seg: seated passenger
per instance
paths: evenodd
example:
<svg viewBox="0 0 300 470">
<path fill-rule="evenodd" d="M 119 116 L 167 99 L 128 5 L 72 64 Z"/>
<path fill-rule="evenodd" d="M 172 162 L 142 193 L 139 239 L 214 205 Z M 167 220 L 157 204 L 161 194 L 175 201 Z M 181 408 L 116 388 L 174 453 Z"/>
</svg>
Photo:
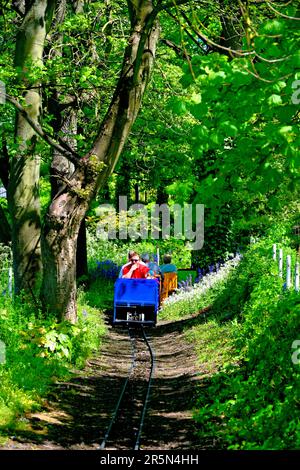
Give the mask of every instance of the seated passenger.
<svg viewBox="0 0 300 470">
<path fill-rule="evenodd" d="M 160 267 L 163 279 L 162 280 L 162 285 L 160 301 L 162 302 L 173 292 L 177 289 L 177 267 L 173 264 L 171 264 L 171 256 L 166 254 L 163 258 L 165 264 L 160 266 Z"/>
<path fill-rule="evenodd" d="M 130 265 L 130 259 L 131 255 L 135 252 L 132 250 L 131 249 L 128 253 L 128 262 L 121 266 L 123 267 L 120 268 L 119 275 L 119 276 L 117 277 L 122 278 L 123 274 L 123 271 L 124 267 Z"/>
<path fill-rule="evenodd" d="M 140 278 L 141 279 L 145 278 L 144 279 L 148 277 L 149 268 L 143 263 L 140 260 L 140 259 L 139 255 L 135 252 L 133 252 L 130 257 L 129 263 L 123 267 L 123 273 L 122 278 L 129 279 L 136 279 Z"/>
<path fill-rule="evenodd" d="M 150 269 L 149 274 L 149 275 L 154 278 L 162 276 L 161 275 L 160 269 L 157 263 L 155 263 L 152 259 L 152 255 L 150 258 L 149 254 L 143 254 L 142 256 L 142 260 L 149 269 Z"/>
<path fill-rule="evenodd" d="M 130 250 L 128 253 L 128 262 L 124 264 L 121 268 L 119 272 L 119 276 L 117 277 L 122 278 L 123 276 L 123 270 L 125 266 L 130 266 L 131 264 L 130 260 L 131 256 L 135 253 L 134 250 Z M 141 262 L 139 263 L 147 265 L 141 261 Z"/>
<path fill-rule="evenodd" d="M 159 267 L 162 274 L 163 275 L 166 273 L 177 273 L 177 269 L 176 265 L 172 264 L 171 263 L 172 258 L 171 255 L 167 254 L 163 257 L 164 264 Z"/>
</svg>

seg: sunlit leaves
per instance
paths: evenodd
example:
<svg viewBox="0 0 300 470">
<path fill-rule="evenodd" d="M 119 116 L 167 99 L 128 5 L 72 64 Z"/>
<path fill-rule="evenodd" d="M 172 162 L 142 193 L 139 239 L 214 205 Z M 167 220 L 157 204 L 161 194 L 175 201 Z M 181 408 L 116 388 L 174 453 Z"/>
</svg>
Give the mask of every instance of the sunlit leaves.
<svg viewBox="0 0 300 470">
<path fill-rule="evenodd" d="M 268 98 L 267 103 L 270 105 L 278 105 L 282 104 L 282 100 L 281 96 L 276 94 L 273 94 Z"/>
<path fill-rule="evenodd" d="M 244 217 L 250 204 L 253 218 L 256 212 L 276 210 L 279 206 L 275 193 L 289 201 L 292 196 L 290 183 L 293 178 L 298 178 L 299 157 L 296 143 L 299 139 L 299 127 L 296 106 L 291 103 L 294 79 L 297 75 L 299 34 L 295 25 L 282 18 L 269 20 L 261 25 L 254 40 L 257 57 L 254 62 L 251 56 L 244 58 L 236 58 L 231 61 L 216 53 L 192 59 L 194 75 L 196 78 L 190 88 L 192 96 L 201 90 L 201 101 L 198 105 L 191 100 L 189 104 L 185 99 L 186 112 L 190 112 L 198 122 L 193 131 L 193 151 L 196 159 L 204 158 L 207 152 L 214 152 L 215 164 L 207 168 L 208 173 L 197 187 L 198 199 L 212 209 L 209 217 L 216 221 L 218 216 L 218 209 L 228 202 L 235 208 L 237 217 Z M 266 198 L 258 205 L 252 203 L 262 196 Z M 268 198 L 272 201 L 268 207 Z"/>
<path fill-rule="evenodd" d="M 238 132 L 238 128 L 236 124 L 234 122 L 228 121 L 221 121 L 219 128 L 224 134 L 225 138 L 227 136 L 233 137 L 237 136 Z"/>
<path fill-rule="evenodd" d="M 285 32 L 287 25 L 286 26 L 286 21 L 279 19 L 268 20 L 261 28 L 260 31 L 262 34 L 275 35 L 283 34 Z"/>
<path fill-rule="evenodd" d="M 185 181 L 177 181 L 167 187 L 167 191 L 169 195 L 174 195 L 176 200 L 179 204 L 184 204 L 185 201 L 189 200 L 190 197 L 193 191 L 193 181 L 189 180 Z"/>
</svg>

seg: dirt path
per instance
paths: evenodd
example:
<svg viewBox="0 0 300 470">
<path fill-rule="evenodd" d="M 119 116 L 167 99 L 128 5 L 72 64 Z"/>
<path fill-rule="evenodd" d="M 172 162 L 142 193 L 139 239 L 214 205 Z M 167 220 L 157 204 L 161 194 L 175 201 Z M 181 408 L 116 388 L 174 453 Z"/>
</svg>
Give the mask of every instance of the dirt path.
<svg viewBox="0 0 300 470">
<path fill-rule="evenodd" d="M 104 340 L 101 356 L 89 361 L 86 368 L 70 381 L 58 384 L 53 387 L 53 392 L 49 394 L 44 410 L 38 413 L 33 413 L 25 417 L 26 429 L 11 437 L 3 449 L 39 449 L 43 450 L 66 449 L 83 449 L 88 450 L 97 449 L 102 441 L 130 363 L 131 347 L 126 329 L 109 327 L 108 334 Z M 195 402 L 196 388 L 201 385 L 198 374 L 193 346 L 185 341 L 183 330 L 200 321 L 196 316 L 185 320 L 161 323 L 148 332 L 156 355 L 156 366 L 150 401 L 141 442 L 141 450 L 203 449 L 195 437 L 192 416 L 192 407 Z"/>
</svg>

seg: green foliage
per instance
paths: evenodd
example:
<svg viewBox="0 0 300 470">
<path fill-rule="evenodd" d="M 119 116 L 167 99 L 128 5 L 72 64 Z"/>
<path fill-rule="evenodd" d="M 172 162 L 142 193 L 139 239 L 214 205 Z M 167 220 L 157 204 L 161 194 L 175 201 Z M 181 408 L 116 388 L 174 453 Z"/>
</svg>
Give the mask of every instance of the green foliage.
<svg viewBox="0 0 300 470">
<path fill-rule="evenodd" d="M 192 315 L 213 304 L 214 300 L 218 297 L 224 288 L 225 282 L 220 280 L 220 282 L 205 292 L 191 299 L 187 297 L 184 290 L 181 295 L 182 298 L 175 302 L 170 304 L 166 303 L 163 304 L 161 309 L 159 315 L 160 320 L 174 320 L 172 321 L 180 320 L 185 317 Z"/>
<path fill-rule="evenodd" d="M 299 449 L 299 409 L 297 405 L 299 398 L 299 364 L 292 361 L 292 343 L 298 339 L 297 333 L 300 325 L 299 312 L 300 296 L 293 291 L 283 292 L 282 281 L 278 276 L 276 264 L 271 260 L 271 241 L 262 241 L 251 248 L 229 280 L 225 288 L 213 304 L 212 313 L 218 321 L 220 331 L 226 323 L 229 327 L 227 345 L 232 351 L 230 358 L 222 363 L 212 377 L 207 388 L 200 391 L 195 414 L 199 438 L 213 438 L 218 448 L 239 449 Z M 229 317 L 232 321 L 224 323 Z"/>
<path fill-rule="evenodd" d="M 187 91 L 170 99 L 170 110 L 182 118 L 190 118 L 190 158 L 185 161 L 190 168 L 179 181 L 168 185 L 168 193 L 177 200 L 205 204 L 205 241 L 203 249 L 192 259 L 195 265 L 204 266 L 208 260 L 215 261 L 241 246 L 248 244 L 250 235 L 262 236 L 274 222 L 278 213 L 284 211 L 299 199 L 299 160 L 298 156 L 299 124 L 298 106 L 292 101 L 292 94 L 299 76 L 298 54 L 300 37 L 297 22 L 268 13 L 263 5 L 257 6 L 249 4 L 249 22 L 252 31 L 243 46 L 247 51 L 255 49 L 255 53 L 244 57 L 233 58 L 217 52 L 200 55 L 192 54 L 190 63 L 182 66 L 181 84 Z M 197 11 L 194 16 L 196 31 L 202 31 L 201 13 Z M 281 6 L 281 11 L 288 11 L 288 7 Z"/>
<path fill-rule="evenodd" d="M 207 209 L 205 211 L 205 221 L 204 244 L 203 249 L 192 252 L 192 262 L 195 267 L 203 268 L 211 264 L 214 264 L 223 260 L 227 259 L 230 254 L 239 251 L 240 247 L 234 236 L 233 229 L 233 222 L 231 212 L 228 206 L 225 205 L 219 209 L 218 218 L 214 224 L 210 225 L 209 220 L 211 216 L 211 210 Z"/>
<path fill-rule="evenodd" d="M 0 293 L 7 293 L 8 291 L 8 283 L 9 271 L 8 271 L 12 264 L 12 255 L 10 247 L 7 246 L 0 243 Z"/>
<path fill-rule="evenodd" d="M 205 379 L 218 372 L 221 367 L 226 363 L 233 362 L 234 353 L 235 353 L 232 343 L 232 332 L 233 328 L 231 322 L 222 325 L 216 320 L 212 318 L 207 319 L 203 316 L 203 321 L 190 329 L 185 329 L 185 336 L 187 340 L 195 345 L 195 350 L 197 354 L 197 360 L 199 371 L 199 376 L 201 379 Z M 207 300 L 213 301 L 213 298 L 209 299 L 205 296 Z"/>
<path fill-rule="evenodd" d="M 184 241 L 172 238 L 164 240 L 144 240 L 136 242 L 130 239 L 126 243 L 121 240 L 102 240 L 88 231 L 88 247 L 89 265 L 91 270 L 94 270 L 97 261 L 101 261 L 110 260 L 121 266 L 128 261 L 128 251 L 132 249 L 136 251 L 141 255 L 144 253 L 148 253 L 156 256 L 158 247 L 160 251 L 160 264 L 162 264 L 162 256 L 167 253 L 172 254 L 172 262 L 179 268 L 189 268 L 191 265 L 191 252 L 186 247 Z"/>
<path fill-rule="evenodd" d="M 51 187 L 48 178 L 42 177 L 40 179 L 40 198 L 41 210 L 43 216 L 46 212 L 51 201 Z"/>
<path fill-rule="evenodd" d="M 6 362 L 0 365 L 0 434 L 5 435 L 9 430 L 20 429 L 23 423 L 19 419 L 23 413 L 41 407 L 43 398 L 47 393 L 54 380 L 64 379 L 70 375 L 71 368 L 75 366 L 80 367 L 84 366 L 86 359 L 94 352 L 98 352 L 105 329 L 102 316 L 98 309 L 91 307 L 85 294 L 80 292 L 78 304 L 79 322 L 74 325 L 68 322 L 58 323 L 55 319 L 45 318 L 36 312 L 34 307 L 24 303 L 17 299 L 13 300 L 6 296 L 0 295 L 0 339 L 5 345 L 6 351 Z"/>
<path fill-rule="evenodd" d="M 89 288 L 84 294 L 87 303 L 91 306 L 96 309 L 111 309 L 113 304 L 114 288 L 114 281 L 111 280 L 98 278 L 91 284 Z"/>
</svg>

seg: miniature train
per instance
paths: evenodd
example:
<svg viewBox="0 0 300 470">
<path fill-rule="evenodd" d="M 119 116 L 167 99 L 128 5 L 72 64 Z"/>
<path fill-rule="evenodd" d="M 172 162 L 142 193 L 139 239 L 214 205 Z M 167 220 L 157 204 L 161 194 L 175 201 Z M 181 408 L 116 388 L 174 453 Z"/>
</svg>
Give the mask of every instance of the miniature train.
<svg viewBox="0 0 300 470">
<path fill-rule="evenodd" d="M 155 325 L 157 321 L 157 315 L 159 307 L 159 282 L 154 279 L 127 279 L 121 278 L 116 280 L 114 291 L 114 301 L 113 324 L 132 324 Z"/>
<path fill-rule="evenodd" d="M 120 278 L 116 280 L 114 291 L 114 301 L 113 324 L 130 324 L 155 325 L 157 321 L 157 316 L 160 304 L 171 293 L 177 288 L 177 274 L 173 273 L 165 273 L 163 282 L 158 279 L 130 279 Z"/>
</svg>

